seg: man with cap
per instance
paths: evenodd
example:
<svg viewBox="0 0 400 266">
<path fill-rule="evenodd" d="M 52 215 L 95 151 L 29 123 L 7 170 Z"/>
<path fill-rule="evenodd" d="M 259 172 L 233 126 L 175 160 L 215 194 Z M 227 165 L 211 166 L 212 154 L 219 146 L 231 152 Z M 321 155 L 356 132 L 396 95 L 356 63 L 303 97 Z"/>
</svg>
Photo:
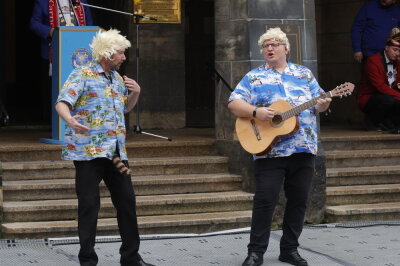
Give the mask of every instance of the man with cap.
<svg viewBox="0 0 400 266">
<path fill-rule="evenodd" d="M 387 41 L 384 51 L 373 55 L 368 58 L 364 67 L 357 95 L 357 103 L 369 120 L 373 122 L 375 126 L 382 130 L 390 130 L 394 133 L 400 133 L 400 64 L 397 62 L 400 55 L 400 28 L 394 27 L 391 34 Z"/>
</svg>

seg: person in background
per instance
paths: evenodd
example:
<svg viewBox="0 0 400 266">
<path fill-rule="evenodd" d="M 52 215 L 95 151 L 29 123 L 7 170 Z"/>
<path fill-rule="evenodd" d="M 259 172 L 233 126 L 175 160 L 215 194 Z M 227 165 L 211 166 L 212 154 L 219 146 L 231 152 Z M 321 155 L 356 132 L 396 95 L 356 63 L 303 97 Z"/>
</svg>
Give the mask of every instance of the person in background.
<svg viewBox="0 0 400 266">
<path fill-rule="evenodd" d="M 367 125 L 367 130 L 388 130 L 394 133 L 400 134 L 400 66 L 399 62 L 400 50 L 400 29 L 395 27 L 387 41 L 384 50 L 369 57 L 365 63 L 357 94 L 357 103 L 366 116 Z"/>
<path fill-rule="evenodd" d="M 377 53 L 382 52 L 385 46 L 387 37 L 390 33 L 391 29 L 396 26 L 400 26 L 400 7 L 396 4 L 396 0 L 372 0 L 363 5 L 357 15 L 353 23 L 351 31 L 352 46 L 355 60 L 360 63 L 365 61 L 367 57 Z"/>
<path fill-rule="evenodd" d="M 125 144 L 126 132 L 124 114 L 132 110 L 138 100 L 141 88 L 134 80 L 125 76 L 121 77 L 117 71 L 126 59 L 125 50 L 131 46 L 130 42 L 115 29 L 98 32 L 90 45 L 95 62 L 75 69 L 68 78 L 59 94 L 56 104 L 56 109 L 60 117 L 66 122 L 64 142 L 62 153 L 62 160 L 72 160 L 75 166 L 76 174 L 75 184 L 78 201 L 78 232 L 80 244 L 79 259 L 81 265 L 86 266 L 98 265 L 98 258 L 94 248 L 98 214 L 100 203 L 99 184 L 103 179 L 109 190 L 113 204 L 116 209 L 118 226 L 122 241 L 120 249 L 120 263 L 124 266 L 155 266 L 144 262 L 138 252 L 140 241 L 137 222 L 136 209 L 136 201 L 130 175 L 119 166 L 121 162 L 129 169 L 128 160 Z"/>
<path fill-rule="evenodd" d="M 42 58 L 40 67 L 41 73 L 40 81 L 41 91 L 41 102 L 43 118 L 45 122 L 50 122 L 51 108 L 51 48 L 50 50 L 53 33 L 56 27 L 61 26 L 89 26 L 93 25 L 92 15 L 89 8 L 82 5 L 79 1 L 75 4 L 70 0 L 35 0 L 34 6 L 30 22 L 30 28 L 36 35 L 40 37 L 41 57 Z M 87 0 L 82 0 L 81 3 L 87 3 Z"/>
<path fill-rule="evenodd" d="M 274 210 L 279 198 L 279 194 L 282 183 L 287 201 L 283 221 L 283 233 L 280 243 L 280 253 L 279 260 L 290 264 L 304 266 L 308 265 L 307 261 L 300 256 L 297 249 L 299 245 L 298 239 L 302 231 L 310 188 L 315 169 L 315 156 L 317 152 L 317 113 L 327 110 L 331 102 L 330 98 L 319 98 L 315 106 L 304 111 L 298 115 L 299 123 L 299 130 L 291 136 L 281 139 L 267 154 L 254 156 L 255 193 L 254 197 L 250 241 L 248 245 L 248 255 L 241 266 L 257 266 L 263 264 L 263 256 L 267 249 Z M 319 96 L 323 91 L 309 69 L 301 65 L 291 63 L 287 60 L 290 49 L 290 44 L 286 35 L 280 28 L 271 28 L 259 38 L 258 43 L 266 63 L 252 70 L 244 76 L 230 96 L 228 107 L 236 117 L 253 117 L 269 123 L 277 111 L 269 106 L 279 100 L 285 100 L 293 106 L 297 106 Z"/>
</svg>

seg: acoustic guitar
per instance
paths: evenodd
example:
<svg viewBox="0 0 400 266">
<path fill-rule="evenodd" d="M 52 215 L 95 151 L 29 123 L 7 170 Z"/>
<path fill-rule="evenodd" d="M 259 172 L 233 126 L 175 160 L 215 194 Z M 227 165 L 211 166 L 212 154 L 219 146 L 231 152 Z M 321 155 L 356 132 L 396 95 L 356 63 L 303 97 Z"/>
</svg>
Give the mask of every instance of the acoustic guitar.
<svg viewBox="0 0 400 266">
<path fill-rule="evenodd" d="M 273 103 L 269 107 L 277 111 L 276 112 L 275 116 L 268 122 L 251 117 L 241 117 L 236 119 L 236 133 L 242 147 L 249 153 L 257 155 L 262 155 L 270 151 L 276 143 L 282 139 L 293 135 L 299 128 L 299 122 L 297 116 L 299 114 L 303 111 L 317 104 L 317 100 L 321 98 L 326 98 L 341 97 L 349 95 L 354 91 L 354 84 L 350 83 L 345 83 L 338 86 L 334 89 L 308 101 L 296 107 L 292 107 L 288 102 L 281 100 Z"/>
</svg>

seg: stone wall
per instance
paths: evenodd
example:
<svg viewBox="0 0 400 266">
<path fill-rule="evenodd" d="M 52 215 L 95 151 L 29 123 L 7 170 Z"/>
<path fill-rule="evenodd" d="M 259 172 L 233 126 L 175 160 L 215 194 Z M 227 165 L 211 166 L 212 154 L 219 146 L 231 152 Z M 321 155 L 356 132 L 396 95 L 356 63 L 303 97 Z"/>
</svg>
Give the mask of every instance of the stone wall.
<svg viewBox="0 0 400 266">
<path fill-rule="evenodd" d="M 183 24 L 139 24 L 139 61 L 138 65 L 139 73 L 139 80 L 142 90 L 139 104 L 140 116 L 140 123 L 143 128 L 183 128 L 185 125 L 185 59 L 184 36 L 184 25 Z M 130 67 L 126 70 L 136 77 L 137 65 L 137 60 L 136 53 L 132 52 L 129 55 Z M 136 125 L 136 108 L 130 115 L 129 125 Z M 130 27 L 131 37 L 136 38 L 137 25 L 132 24 Z M 133 49 L 136 49 L 136 40 L 132 42 Z"/>
<path fill-rule="evenodd" d="M 126 73 L 128 73 L 133 77 L 138 77 L 142 90 L 139 103 L 140 124 L 143 129 L 160 128 L 167 128 L 169 129 L 185 127 L 185 46 L 184 15 L 182 15 L 183 22 L 179 24 L 134 24 L 130 20 L 129 27 L 129 34 L 132 45 L 129 55 L 129 64 L 126 68 Z M 129 128 L 137 124 L 136 108 L 129 114 Z M 137 58 L 136 48 L 139 48 L 139 55 Z M 184 4 L 182 4 L 182 14 L 184 14 Z"/>
<path fill-rule="evenodd" d="M 310 68 L 317 77 L 317 61 L 315 13 L 315 5 L 313 0 L 215 0 L 215 30 L 216 34 L 215 57 L 215 66 L 227 82 L 234 88 L 243 76 L 251 69 L 263 63 L 263 59 L 256 44 L 260 35 L 265 32 L 266 25 L 274 25 L 279 26 L 292 25 L 300 27 L 302 64 Z M 221 82 L 216 85 L 216 128 L 217 148 L 220 153 L 230 157 L 231 165 L 231 171 L 241 174 L 245 177 L 243 185 L 245 190 L 254 191 L 252 163 L 251 156 L 242 150 L 236 138 L 234 131 L 234 118 L 227 108 L 227 102 L 230 92 Z M 317 168 L 313 186 L 307 220 L 311 222 L 321 222 L 325 200 L 325 177 L 324 158 L 321 152 L 317 159 Z M 275 222 L 281 222 L 283 198 L 280 203 L 276 211 Z"/>
</svg>

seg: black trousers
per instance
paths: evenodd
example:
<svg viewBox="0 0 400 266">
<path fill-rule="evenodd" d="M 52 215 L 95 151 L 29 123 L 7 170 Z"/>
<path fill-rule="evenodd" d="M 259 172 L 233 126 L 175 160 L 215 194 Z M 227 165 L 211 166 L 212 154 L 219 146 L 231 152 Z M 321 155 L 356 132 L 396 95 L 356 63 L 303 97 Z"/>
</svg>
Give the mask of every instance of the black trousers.
<svg viewBox="0 0 400 266">
<path fill-rule="evenodd" d="M 255 187 L 256 189 L 254 198 L 250 239 L 248 246 L 248 251 L 263 254 L 266 252 L 268 246 L 273 215 L 274 211 L 279 199 L 279 194 L 282 184 L 284 189 L 285 195 L 287 200 L 283 220 L 283 234 L 280 243 L 280 247 L 281 251 L 288 251 L 295 250 L 299 246 L 298 239 L 302 231 L 309 193 L 314 173 L 315 163 L 315 156 L 307 153 L 298 153 L 287 157 L 260 159 L 255 160 Z"/>
<path fill-rule="evenodd" d="M 88 161 L 74 161 L 76 172 L 76 191 L 78 199 L 78 232 L 80 244 L 79 259 L 82 266 L 93 266 L 98 264 L 98 258 L 94 248 L 95 244 L 96 231 L 98 214 L 100 206 L 100 196 L 99 183 L 103 179 L 110 192 L 112 201 L 117 213 L 118 226 L 122 240 L 122 244 L 120 248 L 121 265 L 136 265 L 140 257 L 138 253 L 140 241 L 137 222 L 135 196 L 130 175 L 122 175 L 116 168 L 110 160 L 106 158 L 98 158 Z M 127 165 L 127 161 L 123 162 Z"/>
<path fill-rule="evenodd" d="M 394 98 L 393 96 L 385 94 L 376 94 L 369 99 L 363 110 L 368 117 L 373 123 L 377 125 L 380 123 L 388 122 L 386 121 L 388 120 L 396 126 L 400 126 L 400 101 Z"/>
</svg>

